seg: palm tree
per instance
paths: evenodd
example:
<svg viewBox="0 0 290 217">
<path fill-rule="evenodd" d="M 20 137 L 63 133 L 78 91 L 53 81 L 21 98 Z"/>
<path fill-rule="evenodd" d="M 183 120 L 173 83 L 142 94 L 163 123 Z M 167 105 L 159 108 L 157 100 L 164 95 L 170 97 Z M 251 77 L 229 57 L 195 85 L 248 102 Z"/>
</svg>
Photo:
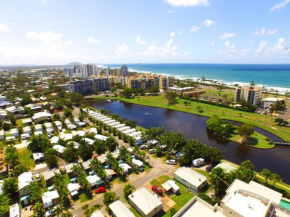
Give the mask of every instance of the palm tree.
<svg viewBox="0 0 290 217">
<path fill-rule="evenodd" d="M 85 217 L 89 217 L 96 211 L 94 210 L 98 210 L 102 208 L 102 205 L 98 204 L 92 205 L 94 206 L 90 206 L 87 204 L 83 206 L 82 209 L 84 213 L 84 215 Z"/>
<path fill-rule="evenodd" d="M 18 156 L 17 149 L 13 146 L 15 145 L 8 145 L 5 152 L 5 156 L 4 161 L 13 168 L 11 169 L 13 170 L 15 166 L 19 161 L 19 157 Z"/>
<path fill-rule="evenodd" d="M 6 194 L 0 194 L 0 205 L 1 203 L 0 210 L 0 216 L 5 216 L 3 215 L 9 211 L 9 209 L 11 200 L 10 199 Z"/>
<path fill-rule="evenodd" d="M 104 195 L 103 202 L 107 207 L 112 203 L 119 199 L 116 194 L 115 192 L 106 192 Z"/>
<path fill-rule="evenodd" d="M 39 183 L 37 182 L 30 182 L 28 186 L 30 200 L 34 203 L 34 202 L 41 201 L 42 199 L 42 189 Z"/>
<path fill-rule="evenodd" d="M 121 159 L 125 159 L 127 157 L 128 153 L 126 148 L 125 147 L 121 147 L 120 152 L 120 157 Z"/>
<path fill-rule="evenodd" d="M 128 184 L 124 186 L 123 192 L 126 198 L 129 198 L 127 197 L 135 191 L 135 189 L 134 185 L 130 184 Z"/>
<path fill-rule="evenodd" d="M 18 190 L 18 179 L 14 177 L 9 177 L 5 179 L 4 178 L 3 190 L 6 194 L 10 196 L 13 200 L 14 197 L 15 199 L 16 193 Z"/>
<path fill-rule="evenodd" d="M 274 187 L 277 182 L 281 182 L 282 180 L 282 179 L 279 174 L 274 174 L 276 173 L 272 174 L 270 178 L 273 183 L 273 189 Z"/>
<path fill-rule="evenodd" d="M 269 178 L 271 178 L 271 174 L 272 175 L 270 171 L 271 170 L 265 169 L 263 169 L 261 173 L 261 174 L 265 179 L 267 185 L 267 183 Z"/>
<path fill-rule="evenodd" d="M 67 211 L 61 214 L 61 217 L 73 217 L 73 214 L 67 210 Z"/>
<path fill-rule="evenodd" d="M 33 208 L 33 216 L 44 216 L 45 214 L 45 210 L 42 203 L 39 201 L 37 202 L 36 202 Z"/>
<path fill-rule="evenodd" d="M 217 196 L 222 194 L 226 189 L 228 185 L 227 180 L 227 176 L 226 171 L 221 168 L 216 168 L 214 169 L 213 169 L 211 174 L 210 175 L 211 181 L 211 185 L 214 189 Z"/>
</svg>

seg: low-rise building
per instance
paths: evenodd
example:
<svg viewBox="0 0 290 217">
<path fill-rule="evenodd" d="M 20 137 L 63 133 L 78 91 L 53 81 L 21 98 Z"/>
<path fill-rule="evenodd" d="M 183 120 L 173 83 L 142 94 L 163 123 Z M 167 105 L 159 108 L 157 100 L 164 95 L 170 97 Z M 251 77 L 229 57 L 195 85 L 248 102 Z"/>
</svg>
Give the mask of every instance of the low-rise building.
<svg viewBox="0 0 290 217">
<path fill-rule="evenodd" d="M 211 205 L 199 198 L 199 197 L 196 196 L 192 199 L 173 216 L 174 217 L 191 217 L 195 216 L 200 217 L 225 217 L 224 213 L 223 215 L 223 211 L 217 204 L 214 206 Z"/>
<path fill-rule="evenodd" d="M 102 212 L 98 210 L 99 211 L 96 211 L 93 213 L 92 214 L 90 217 L 105 217 Z"/>
<path fill-rule="evenodd" d="M 118 200 L 119 201 L 116 201 L 109 205 L 110 210 L 112 211 L 112 215 L 115 217 L 135 217 L 135 216 L 129 209 L 122 201 Z"/>
<path fill-rule="evenodd" d="M 45 156 L 44 153 L 39 152 L 37 153 L 33 153 L 33 158 L 36 163 L 39 163 L 44 161 L 45 160 Z"/>
<path fill-rule="evenodd" d="M 63 122 L 58 121 L 54 121 L 54 123 L 59 131 L 61 131 L 63 126 L 62 123 Z"/>
<path fill-rule="evenodd" d="M 174 179 L 189 188 L 189 190 L 195 192 L 199 192 L 206 184 L 207 186 L 207 178 L 199 173 L 190 168 L 186 167 L 182 167 L 175 171 L 174 175 Z"/>
<path fill-rule="evenodd" d="M 151 217 L 155 215 L 161 211 L 162 209 L 162 203 L 161 199 L 151 193 L 145 188 L 141 188 L 133 193 L 128 197 L 131 205 L 136 209 L 141 216 L 146 217 Z"/>
<path fill-rule="evenodd" d="M 35 113 L 32 118 L 33 121 L 41 122 L 47 120 L 51 120 L 52 115 L 50 113 L 46 112 L 37 112 L 39 113 Z"/>
<path fill-rule="evenodd" d="M 283 105 L 285 104 L 285 100 L 282 98 L 269 97 L 264 99 L 263 98 L 262 104 L 263 102 L 263 106 L 266 110 L 266 108 L 270 108 L 278 101 L 280 101 L 282 104 Z"/>
<path fill-rule="evenodd" d="M 18 203 L 15 204 L 10 206 L 10 217 L 20 217 L 21 216 L 20 211 L 20 209 Z"/>
<path fill-rule="evenodd" d="M 49 191 L 42 194 L 42 198 L 43 204 L 45 209 L 47 209 L 56 205 L 59 204 L 60 200 L 59 195 L 57 190 L 53 190 L 55 191 Z"/>
<path fill-rule="evenodd" d="M 5 138 L 5 134 L 4 130 L 0 130 L 0 140 L 4 140 Z"/>
<path fill-rule="evenodd" d="M 27 126 L 23 128 L 23 130 L 24 134 L 28 134 L 31 135 L 31 127 L 29 126 Z"/>
<path fill-rule="evenodd" d="M 33 181 L 33 179 L 32 172 L 25 172 L 21 174 L 18 177 L 18 186 L 19 196 L 21 197 L 27 195 L 28 193 L 29 192 L 27 186 L 28 188 L 29 183 Z"/>
<path fill-rule="evenodd" d="M 19 130 L 16 128 L 10 130 L 10 135 L 14 137 L 18 137 L 19 133 Z"/>
<path fill-rule="evenodd" d="M 104 182 L 99 176 L 95 175 L 90 175 L 86 177 L 87 180 L 90 184 L 92 188 L 95 188 L 103 184 L 104 184 Z"/>
<path fill-rule="evenodd" d="M 60 170 L 56 168 L 52 168 L 54 169 L 49 169 L 43 172 L 42 171 L 42 176 L 43 176 L 47 186 L 49 186 L 53 185 L 53 179 L 55 176 L 55 174 L 60 174 Z"/>
<path fill-rule="evenodd" d="M 194 90 L 194 87 L 186 87 L 182 88 L 178 87 L 168 87 L 166 91 L 168 92 L 172 92 L 178 94 L 176 95 L 184 96 L 182 95 L 186 92 L 189 92 Z"/>
<path fill-rule="evenodd" d="M 63 153 L 66 148 L 66 147 L 59 145 L 55 145 L 54 144 L 53 149 L 56 150 L 58 156 L 62 156 Z"/>
<path fill-rule="evenodd" d="M 109 138 L 108 137 L 98 134 L 93 137 L 97 140 L 105 141 Z"/>
</svg>

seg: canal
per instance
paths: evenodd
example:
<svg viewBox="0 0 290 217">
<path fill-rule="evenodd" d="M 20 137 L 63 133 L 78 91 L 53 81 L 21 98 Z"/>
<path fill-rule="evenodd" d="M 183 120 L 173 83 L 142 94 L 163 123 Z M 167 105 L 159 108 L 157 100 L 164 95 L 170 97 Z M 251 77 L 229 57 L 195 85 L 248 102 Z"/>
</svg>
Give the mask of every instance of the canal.
<svg viewBox="0 0 290 217">
<path fill-rule="evenodd" d="M 239 164 L 243 161 L 250 160 L 256 165 L 256 171 L 260 171 L 265 168 L 269 169 L 272 172 L 278 173 L 286 183 L 290 183 L 290 147 L 274 147 L 276 148 L 266 150 L 258 149 L 228 141 L 220 141 L 208 134 L 206 129 L 207 125 L 206 126 L 207 117 L 165 109 L 138 105 L 115 100 L 110 102 L 105 100 L 90 100 L 90 105 L 95 108 L 98 109 L 104 108 L 129 120 L 134 119 L 137 121 L 137 125 L 145 128 L 154 127 L 164 127 L 166 131 L 173 131 L 176 133 L 180 132 L 188 139 L 195 139 L 200 141 L 209 146 L 215 147 L 219 149 L 223 152 L 224 158 L 235 163 Z M 260 128 L 255 127 L 255 130 L 273 140 L 278 141 L 282 141 L 280 138 Z M 241 123 L 232 122 L 237 125 Z"/>
</svg>

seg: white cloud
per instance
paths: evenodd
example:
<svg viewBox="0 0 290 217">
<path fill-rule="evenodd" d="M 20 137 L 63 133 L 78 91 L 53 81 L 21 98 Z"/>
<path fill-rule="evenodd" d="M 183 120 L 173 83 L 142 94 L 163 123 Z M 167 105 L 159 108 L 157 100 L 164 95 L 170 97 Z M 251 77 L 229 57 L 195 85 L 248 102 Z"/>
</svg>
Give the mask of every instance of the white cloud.
<svg viewBox="0 0 290 217">
<path fill-rule="evenodd" d="M 192 32 L 196 32 L 200 30 L 200 27 L 198 26 L 193 25 L 191 29 Z"/>
<path fill-rule="evenodd" d="M 170 37 L 175 37 L 176 35 L 176 33 L 175 32 L 171 32 L 170 35 Z"/>
<path fill-rule="evenodd" d="M 282 54 L 290 53 L 290 49 L 288 45 L 286 43 L 284 38 L 280 38 L 278 41 L 278 42 L 272 49 L 271 47 L 269 51 L 270 51 L 274 53 L 278 53 L 284 55 Z"/>
<path fill-rule="evenodd" d="M 273 12 L 271 11 L 279 10 L 283 8 L 289 3 L 290 3 L 290 0 L 285 0 L 282 2 L 278 3 L 272 7 L 270 11 Z"/>
<path fill-rule="evenodd" d="M 259 48 L 254 52 L 258 53 L 262 53 L 261 52 L 265 47 L 267 43 L 266 41 L 261 41 L 259 44 Z"/>
<path fill-rule="evenodd" d="M 175 11 L 173 10 L 168 10 L 168 13 L 171 14 L 175 13 Z"/>
<path fill-rule="evenodd" d="M 142 53 L 142 55 L 147 56 L 160 56 L 164 57 L 171 56 L 176 56 L 180 53 L 177 52 L 177 46 L 172 46 L 173 42 L 173 38 L 171 38 L 166 44 L 166 46 L 162 47 L 163 46 L 158 46 L 153 44 L 148 47 L 147 47 L 146 51 Z"/>
<path fill-rule="evenodd" d="M 97 39 L 95 39 L 91 36 L 90 35 L 87 39 L 87 43 L 90 43 L 99 44 L 101 41 Z"/>
<path fill-rule="evenodd" d="M 39 40 L 45 43 L 62 43 L 62 41 L 63 35 L 59 33 L 55 33 L 51 31 L 46 32 L 28 31 L 25 35 L 26 38 L 35 39 Z"/>
<path fill-rule="evenodd" d="M 226 48 L 227 47 L 232 43 L 230 41 L 226 41 L 225 44 Z"/>
<path fill-rule="evenodd" d="M 209 19 L 207 19 L 203 21 L 202 24 L 208 27 L 209 27 L 216 24 L 217 23 Z"/>
<path fill-rule="evenodd" d="M 247 44 L 251 44 L 255 41 L 252 40 L 249 40 L 249 41 L 244 42 Z"/>
<path fill-rule="evenodd" d="M 220 39 L 224 39 L 233 37 L 237 36 L 233 33 L 228 33 L 224 32 L 223 34 L 219 36 Z"/>
<path fill-rule="evenodd" d="M 0 24 L 0 31 L 7 32 L 10 30 L 9 27 L 1 23 Z"/>
<path fill-rule="evenodd" d="M 140 36 L 137 36 L 136 41 L 137 44 L 141 45 L 146 43 L 146 41 L 142 40 Z"/>
<path fill-rule="evenodd" d="M 119 45 L 117 49 L 116 54 L 117 56 L 121 56 L 125 54 L 128 50 L 129 47 L 125 44 L 127 43 L 122 43 L 124 44 Z"/>
<path fill-rule="evenodd" d="M 42 3 L 45 4 L 47 3 L 47 0 L 41 0 Z"/>
<path fill-rule="evenodd" d="M 73 43 L 73 41 L 66 41 L 62 44 L 67 45 L 72 45 Z"/>
<path fill-rule="evenodd" d="M 182 55 L 185 56 L 189 56 L 193 53 L 190 51 L 188 52 L 186 52 Z"/>
<path fill-rule="evenodd" d="M 9 22 L 10 25 L 17 25 L 13 22 Z"/>
<path fill-rule="evenodd" d="M 266 32 L 266 28 L 262 27 L 260 31 L 255 31 L 253 34 L 256 36 L 262 36 L 273 35 L 277 33 L 279 31 L 276 29 L 270 29 L 267 31 Z"/>
<path fill-rule="evenodd" d="M 215 44 L 215 41 L 211 41 L 209 45 L 212 46 L 216 45 Z"/>
<path fill-rule="evenodd" d="M 172 6 L 177 7 L 184 6 L 182 7 L 193 6 L 209 6 L 210 4 L 208 0 L 163 0 L 168 3 Z"/>
</svg>

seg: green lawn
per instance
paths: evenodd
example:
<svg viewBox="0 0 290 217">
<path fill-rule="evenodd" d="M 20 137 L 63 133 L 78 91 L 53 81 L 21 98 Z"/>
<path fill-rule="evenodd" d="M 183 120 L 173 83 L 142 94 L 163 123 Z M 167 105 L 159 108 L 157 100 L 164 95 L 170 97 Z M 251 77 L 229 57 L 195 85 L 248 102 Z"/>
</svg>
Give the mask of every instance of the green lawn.
<svg viewBox="0 0 290 217">
<path fill-rule="evenodd" d="M 20 162 L 31 169 L 33 169 L 35 167 L 35 163 L 32 157 L 32 153 L 26 148 L 21 148 L 23 149 L 18 149 L 18 154 Z"/>
<path fill-rule="evenodd" d="M 187 188 L 183 185 L 176 181 L 175 181 L 177 185 L 178 185 L 180 189 L 180 194 L 178 195 L 174 195 L 176 194 L 171 195 L 170 198 L 172 200 L 176 203 L 172 208 L 176 209 L 174 210 L 178 210 L 180 209 L 194 197 L 194 194 L 193 194 L 187 190 Z M 160 186 L 165 182 L 171 179 L 171 178 L 165 175 L 164 175 L 162 176 L 161 176 L 156 179 L 151 180 L 150 183 L 152 185 Z M 168 211 L 163 217 L 171 216 L 170 215 L 170 211 Z"/>
<path fill-rule="evenodd" d="M 132 213 L 137 217 L 143 217 L 132 207 L 130 208 L 129 208 Z"/>
<path fill-rule="evenodd" d="M 199 173 L 205 176 L 205 178 L 206 176 L 209 181 L 209 177 L 210 173 L 206 171 L 199 169 L 192 169 Z"/>
<path fill-rule="evenodd" d="M 158 96 L 138 96 L 133 99 L 129 99 L 124 97 L 111 97 L 114 99 L 118 99 L 127 102 L 149 106 L 165 108 L 179 111 L 189 113 L 210 117 L 217 115 L 222 118 L 225 119 L 251 124 L 266 130 L 278 136 L 287 141 L 290 140 L 290 128 L 275 125 L 274 121 L 274 117 L 262 115 L 254 113 L 244 112 L 228 108 L 218 107 L 220 106 L 211 105 L 199 102 L 189 101 L 192 103 L 188 106 L 184 106 L 184 101 L 188 101 L 183 99 L 177 99 L 175 105 L 168 105 L 168 104 L 163 94 Z M 205 112 L 199 113 L 196 106 L 201 106 Z M 96 97 L 96 99 L 102 99 L 102 97 Z"/>
<path fill-rule="evenodd" d="M 244 144 L 252 147 L 264 149 L 269 149 L 274 147 L 275 146 L 274 144 L 270 144 L 269 141 L 266 141 L 267 137 L 257 132 L 256 131 L 253 135 L 248 138 L 248 142 Z M 231 138 L 229 138 L 230 140 L 238 143 L 242 143 L 242 137 L 241 137 L 237 133 L 233 134 Z"/>
</svg>

